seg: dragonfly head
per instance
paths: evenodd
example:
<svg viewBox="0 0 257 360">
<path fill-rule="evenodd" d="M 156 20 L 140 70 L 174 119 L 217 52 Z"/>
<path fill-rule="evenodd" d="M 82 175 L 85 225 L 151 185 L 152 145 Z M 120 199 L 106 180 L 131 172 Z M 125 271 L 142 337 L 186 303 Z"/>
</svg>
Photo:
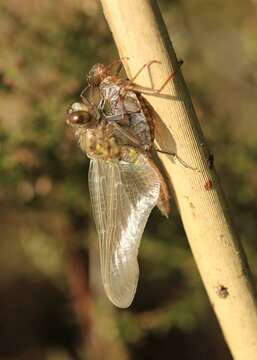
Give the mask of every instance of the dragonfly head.
<svg viewBox="0 0 257 360">
<path fill-rule="evenodd" d="M 94 86 L 98 86 L 107 76 L 111 75 L 110 69 L 106 66 L 104 64 L 98 63 L 94 65 L 93 66 L 87 76 L 87 80 L 89 85 Z"/>
<path fill-rule="evenodd" d="M 67 114 L 66 123 L 76 128 L 81 127 L 89 127 L 94 124 L 97 120 L 96 113 L 95 115 L 93 109 L 90 108 L 84 104 L 80 103 L 75 103 L 68 109 Z"/>
</svg>

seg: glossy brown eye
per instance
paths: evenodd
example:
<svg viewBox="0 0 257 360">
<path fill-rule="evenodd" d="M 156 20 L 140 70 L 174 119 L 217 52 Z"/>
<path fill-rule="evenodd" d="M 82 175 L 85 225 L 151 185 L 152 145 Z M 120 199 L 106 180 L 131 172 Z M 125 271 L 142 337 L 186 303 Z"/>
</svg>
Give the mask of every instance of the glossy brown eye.
<svg viewBox="0 0 257 360">
<path fill-rule="evenodd" d="M 78 125 L 86 124 L 90 121 L 91 117 L 91 116 L 88 112 L 84 111 L 74 111 L 68 115 L 68 120 L 71 124 Z"/>
</svg>

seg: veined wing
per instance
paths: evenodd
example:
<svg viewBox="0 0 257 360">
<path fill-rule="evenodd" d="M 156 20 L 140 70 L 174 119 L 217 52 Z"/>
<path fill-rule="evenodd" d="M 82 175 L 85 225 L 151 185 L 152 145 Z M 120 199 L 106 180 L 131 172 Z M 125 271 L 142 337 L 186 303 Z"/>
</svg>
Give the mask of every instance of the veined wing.
<svg viewBox="0 0 257 360">
<path fill-rule="evenodd" d="M 109 161 L 109 162 L 97 159 L 92 159 L 90 164 L 89 175 L 89 187 L 93 212 L 100 243 L 101 270 L 104 287 L 108 297 L 116 306 L 123 308 L 128 307 L 133 300 L 137 285 L 139 274 L 137 258 L 139 245 L 146 222 L 152 209 L 157 203 L 160 190 L 160 181 L 158 176 L 148 160 L 144 155 L 139 155 L 137 161 L 133 163 Z"/>
</svg>

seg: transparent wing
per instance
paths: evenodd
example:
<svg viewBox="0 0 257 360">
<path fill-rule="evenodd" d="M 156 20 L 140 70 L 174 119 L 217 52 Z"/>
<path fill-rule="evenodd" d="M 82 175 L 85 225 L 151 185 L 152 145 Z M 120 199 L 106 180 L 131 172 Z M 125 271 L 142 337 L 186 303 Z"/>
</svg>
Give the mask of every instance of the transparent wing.
<svg viewBox="0 0 257 360">
<path fill-rule="evenodd" d="M 152 209 L 156 204 L 159 196 L 160 186 L 159 178 L 145 156 L 140 155 L 135 163 L 117 162 L 113 161 L 108 162 L 97 159 L 92 159 L 90 164 L 89 175 L 89 187 L 93 212 L 100 243 L 101 270 L 104 287 L 108 297 L 116 306 L 123 308 L 128 307 L 133 300 L 137 285 L 139 274 L 137 258 L 139 245 L 146 222 Z"/>
</svg>

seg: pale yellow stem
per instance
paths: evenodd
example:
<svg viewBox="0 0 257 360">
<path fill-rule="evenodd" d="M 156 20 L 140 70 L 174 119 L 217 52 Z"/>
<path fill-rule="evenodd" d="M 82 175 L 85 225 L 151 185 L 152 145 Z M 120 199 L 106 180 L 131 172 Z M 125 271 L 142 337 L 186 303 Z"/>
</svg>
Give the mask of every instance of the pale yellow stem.
<svg viewBox="0 0 257 360">
<path fill-rule="evenodd" d="M 145 0 L 101 0 L 105 15 L 112 32 L 121 57 L 130 59 L 125 61 L 126 71 L 131 79 L 142 66 L 153 60 L 162 62 L 152 65 L 152 75 L 155 86 L 157 90 L 173 71 L 177 73 L 176 77 L 166 86 L 162 93 L 167 94 L 168 98 L 149 95 L 145 96 L 158 114 L 159 118 L 156 135 L 158 146 L 165 151 L 175 152 L 189 167 L 184 166 L 174 158 L 164 155 L 160 156 L 174 189 L 176 200 L 187 236 L 196 262 L 212 305 L 215 311 L 228 344 L 235 359 L 244 360 L 257 360 L 257 313 L 253 287 L 244 255 L 231 220 L 223 195 L 214 170 L 208 167 L 208 152 L 190 97 L 179 68 L 176 57 L 158 8 L 155 1 Z M 150 86 L 148 71 L 142 71 L 136 81 L 143 86 Z"/>
</svg>

